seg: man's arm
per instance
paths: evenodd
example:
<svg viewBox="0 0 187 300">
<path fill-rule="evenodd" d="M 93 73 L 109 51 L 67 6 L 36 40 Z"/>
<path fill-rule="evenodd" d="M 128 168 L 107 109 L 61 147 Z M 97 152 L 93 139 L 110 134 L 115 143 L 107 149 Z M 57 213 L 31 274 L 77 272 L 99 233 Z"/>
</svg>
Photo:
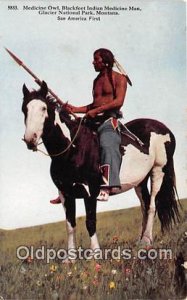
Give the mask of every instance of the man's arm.
<svg viewBox="0 0 187 300">
<path fill-rule="evenodd" d="M 73 106 L 69 104 L 67 106 L 68 109 L 74 113 L 85 113 L 85 114 L 90 110 L 92 109 L 93 103 L 90 104 L 85 106 L 81 106 L 79 107 Z"/>
</svg>

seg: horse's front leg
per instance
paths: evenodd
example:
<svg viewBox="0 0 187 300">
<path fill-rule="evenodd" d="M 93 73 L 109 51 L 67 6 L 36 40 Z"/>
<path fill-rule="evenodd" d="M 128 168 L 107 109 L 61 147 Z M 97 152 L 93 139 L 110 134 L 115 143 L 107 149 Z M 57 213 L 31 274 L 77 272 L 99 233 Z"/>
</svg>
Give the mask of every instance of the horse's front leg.
<svg viewBox="0 0 187 300">
<path fill-rule="evenodd" d="M 97 202 L 96 197 L 90 197 L 84 199 L 86 211 L 86 227 L 88 231 L 90 237 L 91 243 L 90 248 L 94 251 L 98 250 L 100 248 L 96 232 L 96 214 Z"/>
<path fill-rule="evenodd" d="M 60 198 L 64 200 L 61 200 L 65 210 L 66 218 L 66 225 L 68 241 L 68 251 L 71 249 L 75 249 L 76 247 L 76 213 L 75 198 L 67 195 L 64 197 L 60 192 Z"/>
</svg>

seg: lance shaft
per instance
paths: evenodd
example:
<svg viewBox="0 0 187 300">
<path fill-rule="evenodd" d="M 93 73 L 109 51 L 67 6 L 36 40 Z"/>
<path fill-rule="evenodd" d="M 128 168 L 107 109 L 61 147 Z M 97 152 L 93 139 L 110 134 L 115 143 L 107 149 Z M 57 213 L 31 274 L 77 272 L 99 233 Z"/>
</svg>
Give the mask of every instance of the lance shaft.
<svg viewBox="0 0 187 300">
<path fill-rule="evenodd" d="M 42 82 L 26 65 L 14 54 L 8 49 L 6 47 L 5 49 L 14 60 L 22 67 L 34 78 L 36 83 L 40 86 L 41 86 Z M 49 88 L 48 87 L 48 92 L 56 99 L 59 104 L 63 106 L 64 105 L 65 105 L 61 99 Z M 77 118 L 76 114 L 72 112 L 69 113 L 71 114 L 76 118 Z"/>
</svg>

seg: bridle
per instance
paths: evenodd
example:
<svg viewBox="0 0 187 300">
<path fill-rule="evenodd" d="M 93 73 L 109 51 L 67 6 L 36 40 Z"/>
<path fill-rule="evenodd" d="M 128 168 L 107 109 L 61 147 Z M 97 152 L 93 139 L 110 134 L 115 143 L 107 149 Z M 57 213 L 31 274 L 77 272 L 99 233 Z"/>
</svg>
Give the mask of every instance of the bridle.
<svg viewBox="0 0 187 300">
<path fill-rule="evenodd" d="M 36 146 L 35 151 L 40 152 L 46 156 L 55 157 L 61 156 L 62 155 L 68 151 L 73 144 L 79 133 L 82 123 L 84 118 L 80 118 L 80 122 L 79 123 L 78 128 L 73 138 L 66 148 L 58 153 L 56 154 L 49 154 L 46 152 L 42 150 L 37 148 Z M 37 146 L 43 143 L 44 142 L 40 142 Z"/>
<path fill-rule="evenodd" d="M 37 146 L 34 149 L 33 151 L 37 151 L 40 152 L 46 156 L 53 157 L 57 157 L 62 155 L 68 151 L 73 144 L 79 133 L 81 126 L 82 123 L 84 119 L 84 117 L 82 118 L 80 118 L 80 122 L 79 123 L 78 128 L 73 138 L 66 148 L 58 153 L 53 154 L 49 154 L 46 152 L 40 149 L 38 149 L 38 146 L 44 143 L 43 142 L 42 140 L 39 144 L 38 142 Z M 37 99 L 39 99 L 45 102 L 46 103 L 45 99 L 42 97 L 38 97 L 37 95 Z M 25 115 L 25 111 L 22 107 L 22 111 L 24 112 Z M 26 142 L 24 138 L 22 139 L 25 143 Z M 33 99 L 35 98 L 33 95 Z M 31 98 L 30 100 L 32 100 Z"/>
</svg>

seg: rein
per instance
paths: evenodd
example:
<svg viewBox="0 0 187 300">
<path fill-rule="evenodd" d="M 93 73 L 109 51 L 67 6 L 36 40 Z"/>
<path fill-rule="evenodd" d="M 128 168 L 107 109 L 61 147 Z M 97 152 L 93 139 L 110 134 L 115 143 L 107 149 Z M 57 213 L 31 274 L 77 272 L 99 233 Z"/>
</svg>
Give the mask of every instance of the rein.
<svg viewBox="0 0 187 300">
<path fill-rule="evenodd" d="M 36 151 L 40 152 L 45 155 L 48 156 L 53 157 L 57 157 L 63 154 L 69 150 L 69 149 L 73 144 L 73 143 L 77 137 L 80 130 L 81 125 L 83 120 L 83 118 L 81 118 L 80 121 L 77 131 L 74 136 L 70 143 L 65 149 L 60 152 L 56 154 L 49 154 L 46 152 L 37 148 L 36 147 Z"/>
</svg>

